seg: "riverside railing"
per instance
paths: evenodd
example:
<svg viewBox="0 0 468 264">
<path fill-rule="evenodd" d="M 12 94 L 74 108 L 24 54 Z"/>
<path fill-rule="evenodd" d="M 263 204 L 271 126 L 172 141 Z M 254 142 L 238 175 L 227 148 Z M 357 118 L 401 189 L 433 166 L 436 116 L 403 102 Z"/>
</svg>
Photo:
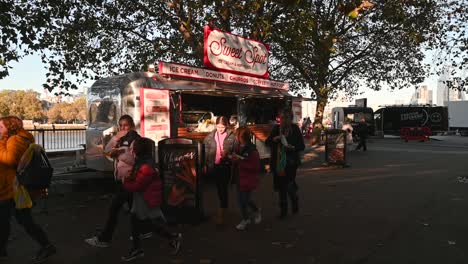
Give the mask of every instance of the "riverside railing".
<svg viewBox="0 0 468 264">
<path fill-rule="evenodd" d="M 75 151 L 76 150 L 83 149 L 86 141 L 85 134 L 86 128 L 62 129 L 26 129 L 35 136 L 35 143 L 42 145 L 46 152 Z"/>
</svg>

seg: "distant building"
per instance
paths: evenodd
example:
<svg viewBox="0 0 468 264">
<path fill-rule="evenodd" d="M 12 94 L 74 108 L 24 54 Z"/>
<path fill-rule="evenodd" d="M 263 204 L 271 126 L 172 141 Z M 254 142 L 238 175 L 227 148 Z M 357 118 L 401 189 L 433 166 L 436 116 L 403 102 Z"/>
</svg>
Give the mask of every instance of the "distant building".
<svg viewBox="0 0 468 264">
<path fill-rule="evenodd" d="M 51 92 L 50 92 L 46 89 L 45 88 L 43 93 L 42 93 L 40 98 L 46 106 L 47 109 L 56 104 L 62 102 L 68 103 L 72 103 L 77 99 L 81 97 L 86 96 L 85 90 L 77 92 L 77 93 L 69 95 L 66 96 L 61 94 L 56 95 L 55 93 Z M 59 92 L 60 93 L 60 89 Z"/>
<path fill-rule="evenodd" d="M 422 85 L 416 89 L 410 101 L 410 104 L 415 105 L 425 104 L 429 104 L 432 105 L 433 103 L 433 95 L 432 90 L 429 90 L 427 86 L 428 85 Z"/>
<path fill-rule="evenodd" d="M 56 95 L 53 93 L 49 92 L 49 90 L 48 89 L 44 89 L 44 92 L 41 94 L 40 99 L 42 101 L 46 103 L 47 103 L 48 107 L 49 107 L 54 104 L 61 102 L 62 97 L 60 95 Z"/>
<path fill-rule="evenodd" d="M 452 79 L 450 75 L 450 70 L 447 68 L 442 75 L 438 80 L 437 85 L 437 105 L 440 106 L 446 106 L 448 105 L 447 101 L 457 101 L 466 100 L 466 97 L 465 92 L 460 91 L 456 89 L 457 84 L 452 85 L 456 88 L 449 89 L 447 83 L 451 81 Z"/>
</svg>

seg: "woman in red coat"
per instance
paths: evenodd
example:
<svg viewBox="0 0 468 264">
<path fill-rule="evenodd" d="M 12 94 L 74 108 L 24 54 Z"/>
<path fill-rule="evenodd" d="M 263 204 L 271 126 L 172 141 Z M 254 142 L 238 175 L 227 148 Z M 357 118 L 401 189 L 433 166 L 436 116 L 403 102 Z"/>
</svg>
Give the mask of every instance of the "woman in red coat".
<svg viewBox="0 0 468 264">
<path fill-rule="evenodd" d="M 233 155 L 232 159 L 237 163 L 239 172 L 238 187 L 238 194 L 240 207 L 242 216 L 242 221 L 235 227 L 239 230 L 245 230 L 248 224 L 249 224 L 253 221 L 257 224 L 261 222 L 261 214 L 259 209 L 253 201 L 252 198 L 252 192 L 256 190 L 259 182 L 260 162 L 259 154 L 255 146 L 251 141 L 252 133 L 247 127 L 240 127 L 237 131 L 237 140 L 239 143 L 239 150 Z M 250 208 L 252 211 L 252 215 L 248 213 Z"/>
<path fill-rule="evenodd" d="M 174 253 L 177 253 L 180 247 L 181 237 L 180 233 L 171 233 L 167 227 L 164 216 L 160 208 L 162 201 L 162 182 L 154 161 L 152 154 L 154 142 L 147 138 L 137 138 L 134 142 L 132 151 L 135 156 L 135 162 L 130 175 L 123 180 L 123 187 L 133 195 L 131 210 L 131 221 L 132 239 L 133 245 L 128 255 L 121 258 L 125 261 L 131 261 L 137 258 L 144 256 L 144 252 L 141 247 L 140 238 L 142 223 L 145 220 L 150 220 L 156 232 L 170 241 L 170 245 L 174 248 Z"/>
</svg>

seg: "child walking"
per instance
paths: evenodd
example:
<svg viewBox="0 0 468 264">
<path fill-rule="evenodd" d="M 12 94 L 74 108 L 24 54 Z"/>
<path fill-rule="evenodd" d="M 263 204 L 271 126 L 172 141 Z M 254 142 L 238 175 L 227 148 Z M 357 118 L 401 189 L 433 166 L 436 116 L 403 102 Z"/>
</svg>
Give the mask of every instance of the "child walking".
<svg viewBox="0 0 468 264">
<path fill-rule="evenodd" d="M 253 221 L 255 224 L 259 224 L 262 219 L 260 210 L 256 205 L 252 199 L 252 194 L 258 186 L 260 169 L 260 161 L 259 154 L 255 146 L 251 140 L 252 135 L 250 130 L 246 126 L 238 128 L 236 135 L 239 145 L 238 150 L 234 153 L 232 158 L 238 165 L 239 174 L 238 181 L 238 194 L 239 202 L 242 218 L 241 222 L 236 227 L 236 229 L 241 231 L 246 229 L 249 224 Z M 250 208 L 251 212 L 248 212 Z"/>
<path fill-rule="evenodd" d="M 175 255 L 179 251 L 182 235 L 179 233 L 171 233 L 166 224 L 164 216 L 160 208 L 162 200 L 162 182 L 159 173 L 155 167 L 155 163 L 152 154 L 154 142 L 147 138 L 138 138 L 134 142 L 132 151 L 135 157 L 135 163 L 129 176 L 124 179 L 123 185 L 125 189 L 132 193 L 133 199 L 131 209 L 131 220 L 132 246 L 128 255 L 122 257 L 122 261 L 130 261 L 144 256 L 144 252 L 141 246 L 140 238 L 142 223 L 143 220 L 150 220 L 155 232 L 168 239 Z"/>
</svg>

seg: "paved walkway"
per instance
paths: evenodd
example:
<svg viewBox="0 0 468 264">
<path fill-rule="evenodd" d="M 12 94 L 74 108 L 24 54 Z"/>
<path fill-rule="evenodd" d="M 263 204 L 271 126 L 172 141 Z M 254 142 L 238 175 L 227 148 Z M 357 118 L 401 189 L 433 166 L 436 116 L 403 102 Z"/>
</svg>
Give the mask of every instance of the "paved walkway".
<svg viewBox="0 0 468 264">
<path fill-rule="evenodd" d="M 260 264 L 264 263 L 283 264 L 301 263 L 310 264 L 367 264 L 422 263 L 426 264 L 453 263 L 468 263 L 468 240 L 466 236 L 468 229 L 468 198 L 467 185 L 458 181 L 458 177 L 466 175 L 466 156 L 448 152 L 461 150 L 457 146 L 441 147 L 434 141 L 424 143 L 383 140 L 370 140 L 368 152 L 348 152 L 351 167 L 344 169 L 326 169 L 322 167 L 323 147 L 309 148 L 304 155 L 304 162 L 298 173 L 301 201 L 301 212 L 282 221 L 275 218 L 278 211 L 276 196 L 272 189 L 272 181 L 269 175 L 263 175 L 261 186 L 254 198 L 262 208 L 263 222 L 259 225 L 253 225 L 245 232 L 237 232 L 234 227 L 240 219 L 236 201 L 235 188 L 231 189 L 230 206 L 227 225 L 223 228 L 217 228 L 210 220 L 195 226 L 175 226 L 171 228 L 184 232 L 184 239 L 181 254 L 177 256 L 169 255 L 166 241 L 156 237 L 143 241 L 146 257 L 134 263 L 187 263 Z M 85 181 L 80 185 L 72 185 L 68 191 L 59 191 L 52 194 L 49 200 L 48 214 L 39 213 L 42 203 L 35 210 L 38 222 L 42 224 L 58 247 L 59 253 L 48 261 L 49 264 L 74 263 L 120 263 L 120 258 L 130 246 L 128 217 L 123 214 L 111 247 L 106 249 L 91 248 L 82 241 L 96 232 L 94 227 L 103 224 L 110 199 L 108 181 Z M 29 258 L 35 253 L 36 247 L 20 228 L 15 225 L 9 251 L 11 255 L 8 263 L 28 263 Z M 213 185 L 207 184 L 204 194 L 206 212 L 210 215 L 216 211 L 217 203 L 216 193 Z M 413 152 L 420 149 L 427 150 L 423 155 Z M 402 151 L 388 151 L 391 147 Z"/>
<path fill-rule="evenodd" d="M 429 138 L 440 141 L 444 143 L 455 144 L 459 144 L 464 146 L 468 146 L 468 137 L 466 137 L 453 135 L 451 136 L 432 136 Z"/>
</svg>

